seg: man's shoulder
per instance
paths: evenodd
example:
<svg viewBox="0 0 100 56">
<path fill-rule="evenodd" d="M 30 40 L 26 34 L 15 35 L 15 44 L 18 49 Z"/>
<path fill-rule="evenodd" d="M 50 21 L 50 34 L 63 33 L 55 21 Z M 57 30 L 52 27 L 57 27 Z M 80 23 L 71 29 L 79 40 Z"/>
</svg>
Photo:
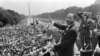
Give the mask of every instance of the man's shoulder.
<svg viewBox="0 0 100 56">
<path fill-rule="evenodd" d="M 69 30 L 72 32 L 77 32 L 73 29 Z"/>
<path fill-rule="evenodd" d="M 77 32 L 73 29 L 72 29 L 68 32 L 75 34 L 77 34 Z"/>
</svg>

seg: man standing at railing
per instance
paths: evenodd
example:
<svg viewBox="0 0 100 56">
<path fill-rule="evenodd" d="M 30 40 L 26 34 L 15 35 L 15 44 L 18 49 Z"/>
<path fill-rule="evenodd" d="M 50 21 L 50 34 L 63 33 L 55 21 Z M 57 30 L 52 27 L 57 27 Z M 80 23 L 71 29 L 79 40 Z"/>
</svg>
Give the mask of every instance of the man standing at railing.
<svg viewBox="0 0 100 56">
<path fill-rule="evenodd" d="M 76 27 L 74 23 L 74 14 L 68 14 L 67 17 L 66 21 L 67 25 L 61 25 L 56 23 L 52 21 L 53 25 L 61 30 L 65 31 L 62 33 L 62 36 L 60 40 L 59 44 L 55 45 L 54 48 L 55 50 L 58 54 L 58 56 L 74 56 L 74 51 L 73 47 L 74 49 L 74 44 L 77 36 Z"/>
<path fill-rule="evenodd" d="M 95 50 L 94 53 L 95 51 L 94 56 L 100 56 L 100 17 L 99 13 L 96 17 L 96 28 L 93 29 L 95 30 L 93 30 L 96 35 L 97 39 L 98 40 L 94 40 L 96 41 L 95 45 L 96 44 Z M 97 44 L 98 42 L 98 46 Z"/>
</svg>

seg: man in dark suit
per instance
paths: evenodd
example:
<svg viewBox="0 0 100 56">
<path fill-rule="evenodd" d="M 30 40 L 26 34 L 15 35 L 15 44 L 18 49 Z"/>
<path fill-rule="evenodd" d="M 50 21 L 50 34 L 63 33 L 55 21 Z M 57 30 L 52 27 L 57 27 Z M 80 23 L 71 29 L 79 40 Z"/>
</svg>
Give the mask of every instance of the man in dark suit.
<svg viewBox="0 0 100 56">
<path fill-rule="evenodd" d="M 79 28 L 80 36 L 81 46 L 82 50 L 83 50 L 87 49 L 85 48 L 90 49 L 90 31 L 89 27 L 90 27 L 87 20 L 88 18 L 89 17 L 85 14 L 83 14 L 81 18 L 81 23 Z M 84 13 L 85 13 L 85 12 L 84 11 Z"/>
<path fill-rule="evenodd" d="M 96 28 L 93 29 L 95 30 L 93 30 L 96 35 L 97 39 L 97 41 L 95 40 L 93 40 L 97 42 L 96 44 L 95 42 L 96 46 L 98 42 L 98 47 L 99 45 L 98 49 L 97 46 L 95 50 L 94 56 L 100 56 L 100 19 L 99 21 L 100 15 L 97 15 L 96 18 L 97 19 L 96 22 Z"/>
<path fill-rule="evenodd" d="M 62 35 L 61 42 L 58 44 L 54 46 L 55 51 L 57 51 L 58 55 L 59 56 L 74 56 L 74 48 L 73 50 L 74 46 L 74 43 L 76 39 L 77 35 L 77 33 L 75 29 L 74 20 L 74 15 L 72 14 L 68 14 L 67 19 L 67 24 L 69 25 L 65 26 L 67 25 L 62 25 L 55 23 L 53 25 L 61 30 L 65 31 L 62 33 Z"/>
<path fill-rule="evenodd" d="M 100 15 L 98 15 L 96 16 L 97 20 L 96 23 L 96 27 L 97 31 L 94 31 L 96 34 L 97 35 L 99 48 L 100 48 Z"/>
</svg>

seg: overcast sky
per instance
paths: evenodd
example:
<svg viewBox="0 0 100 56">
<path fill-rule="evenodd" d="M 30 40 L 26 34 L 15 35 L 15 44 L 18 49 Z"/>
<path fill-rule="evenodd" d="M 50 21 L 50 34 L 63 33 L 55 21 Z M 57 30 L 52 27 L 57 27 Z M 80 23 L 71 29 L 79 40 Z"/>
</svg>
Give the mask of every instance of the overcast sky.
<svg viewBox="0 0 100 56">
<path fill-rule="evenodd" d="M 56 10 L 63 9 L 64 9 L 71 6 L 85 7 L 90 5 L 94 3 L 96 1 L 94 0 L 0 0 L 0 7 L 2 7 L 6 9 L 9 9 L 14 10 L 19 13 L 22 14 L 28 15 L 29 13 L 28 6 L 28 2 L 30 2 L 31 12 L 32 15 L 40 14 L 46 12 L 52 12 Z"/>
</svg>

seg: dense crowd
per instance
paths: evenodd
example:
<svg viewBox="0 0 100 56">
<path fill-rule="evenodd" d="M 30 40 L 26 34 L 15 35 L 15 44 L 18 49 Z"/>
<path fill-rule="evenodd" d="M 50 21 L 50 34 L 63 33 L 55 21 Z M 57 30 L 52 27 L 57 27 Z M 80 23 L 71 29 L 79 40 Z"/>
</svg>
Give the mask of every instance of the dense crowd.
<svg viewBox="0 0 100 56">
<path fill-rule="evenodd" d="M 35 29 L 33 25 L 32 25 L 25 27 L 17 26 L 13 25 L 15 26 L 4 27 L 0 28 L 0 55 L 3 56 L 21 56 L 26 55 L 26 56 L 30 55 L 39 56 L 39 52 L 45 47 L 42 46 L 46 46 L 47 41 L 50 41 L 48 40 L 52 41 L 49 39 L 50 36 L 47 36 L 47 34 L 44 34 L 43 31 L 43 26 L 36 26 Z M 38 50 L 39 51 L 34 51 L 34 50 Z"/>
</svg>

